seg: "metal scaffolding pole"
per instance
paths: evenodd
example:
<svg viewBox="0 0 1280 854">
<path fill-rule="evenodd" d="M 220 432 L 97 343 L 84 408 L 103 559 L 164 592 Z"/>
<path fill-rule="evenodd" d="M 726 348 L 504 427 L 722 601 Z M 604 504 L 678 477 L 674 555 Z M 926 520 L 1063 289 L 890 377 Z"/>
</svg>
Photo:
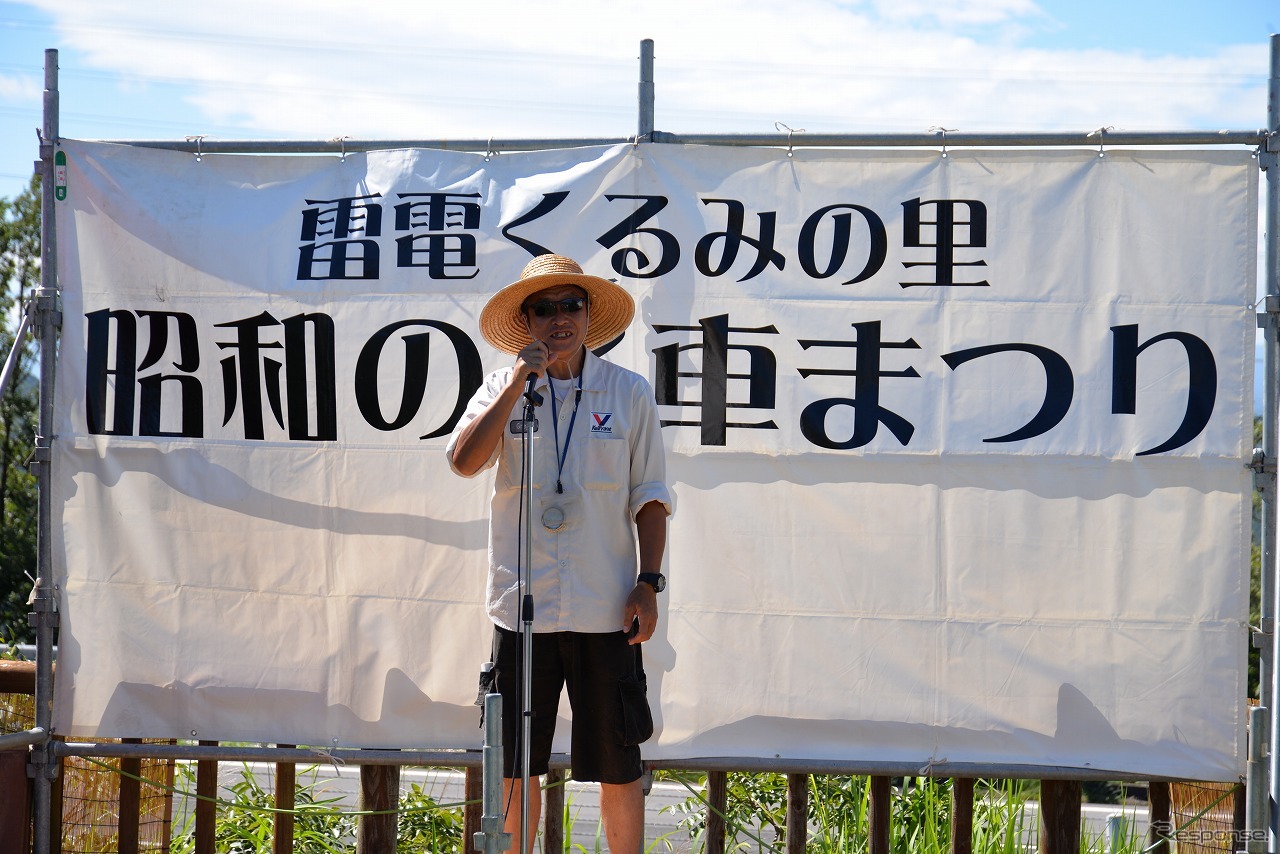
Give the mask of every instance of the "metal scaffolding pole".
<svg viewBox="0 0 1280 854">
<path fill-rule="evenodd" d="M 655 130 L 655 108 L 654 67 L 654 42 L 648 38 L 641 42 L 640 73 L 638 99 L 639 100 L 637 142 L 651 141 Z"/>
<path fill-rule="evenodd" d="M 1264 444 L 1265 462 L 1269 467 L 1270 492 L 1263 497 L 1263 551 L 1261 569 L 1263 632 L 1270 632 L 1271 654 L 1267 664 L 1268 690 L 1260 690 L 1261 703 L 1269 709 L 1267 734 L 1251 733 L 1254 738 L 1266 741 L 1269 747 L 1268 768 L 1267 851 L 1280 851 L 1276 804 L 1280 802 L 1280 741 L 1280 722 L 1277 717 L 1280 682 L 1277 665 L 1280 661 L 1280 634 L 1275 629 L 1275 619 L 1280 607 L 1280 590 L 1277 585 L 1275 464 L 1278 399 L 1277 376 L 1280 372 L 1280 243 L 1275 232 L 1280 226 L 1280 34 L 1270 38 L 1270 73 L 1268 95 L 1268 122 L 1266 138 L 1259 151 L 1260 164 L 1266 174 L 1264 271 L 1266 312 L 1265 365 L 1266 398 L 1264 412 Z"/>
<path fill-rule="evenodd" d="M 38 522 L 37 575 L 33 591 L 31 620 L 36 631 L 35 727 L 46 733 L 52 733 L 53 697 L 53 652 L 58 619 L 53 588 L 52 557 L 52 532 L 51 445 L 54 421 L 54 385 L 60 310 L 57 287 L 56 234 L 54 223 L 56 151 L 59 135 L 58 50 L 45 51 L 45 83 L 40 152 L 42 202 L 41 221 L 41 281 L 35 296 L 35 315 L 40 344 L 40 394 L 38 428 L 32 462 L 38 481 Z M 33 747 L 30 764 L 33 786 L 34 851 L 38 854 L 49 854 L 52 828 L 52 784 L 60 767 L 46 740 Z"/>
<path fill-rule="evenodd" d="M 50 751 L 57 757 L 92 757 L 104 759 L 138 758 L 143 759 L 236 762 L 332 763 L 336 765 L 386 765 L 476 768 L 483 764 L 483 752 L 451 750 L 388 750 L 348 748 L 294 748 L 182 743 L 178 744 L 54 741 Z M 797 773 L 847 776 L 919 776 L 922 758 L 889 761 L 804 759 L 717 756 L 645 761 L 645 770 L 740 771 L 755 773 Z M 937 777 L 1119 781 L 1136 782 L 1171 779 L 1106 768 L 991 762 L 953 762 L 939 760 L 929 763 L 929 776 Z M 571 766 L 568 754 L 552 753 L 549 765 L 552 770 L 565 770 Z"/>
<path fill-rule="evenodd" d="M 1045 147 L 1153 146 L 1261 146 L 1267 141 L 1266 129 L 1205 131 L 1119 131 L 1107 130 L 1031 133 L 966 133 L 945 131 L 914 133 L 852 133 L 684 134 L 653 130 L 646 141 L 659 144 L 746 147 L 813 148 L 926 148 L 1001 147 L 1012 148 Z M 323 140 L 211 140 L 200 137 L 178 140 L 138 139 L 129 140 L 115 139 L 95 141 L 203 155 L 224 154 L 342 154 L 404 148 L 427 148 L 436 150 L 490 153 L 544 150 L 637 143 L 635 136 L 579 138 L 445 139 L 401 139 L 365 140 L 346 138 Z M 645 128 L 646 117 L 642 114 L 640 127 Z M 642 94 L 647 87 L 644 80 L 640 83 Z"/>
</svg>

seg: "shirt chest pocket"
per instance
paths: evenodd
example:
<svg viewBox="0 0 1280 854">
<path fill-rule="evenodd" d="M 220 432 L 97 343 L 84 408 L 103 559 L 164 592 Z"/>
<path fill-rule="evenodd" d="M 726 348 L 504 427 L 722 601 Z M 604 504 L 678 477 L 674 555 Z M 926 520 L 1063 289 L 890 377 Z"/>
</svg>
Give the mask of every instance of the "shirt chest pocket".
<svg viewBox="0 0 1280 854">
<path fill-rule="evenodd" d="M 499 452 L 501 459 L 497 469 L 495 487 L 497 491 L 517 490 L 521 487 L 526 450 L 526 438 L 520 431 L 513 431 L 510 425 Z M 541 433 L 535 433 L 529 445 L 535 461 L 539 460 L 539 455 L 544 453 L 544 440 Z M 534 488 L 540 488 L 543 475 L 540 465 L 534 465 Z"/>
<path fill-rule="evenodd" d="M 591 432 L 585 435 L 583 465 L 580 482 L 586 490 L 629 490 L 630 478 L 630 463 L 629 442 L 624 431 L 615 426 L 611 433 Z"/>
</svg>

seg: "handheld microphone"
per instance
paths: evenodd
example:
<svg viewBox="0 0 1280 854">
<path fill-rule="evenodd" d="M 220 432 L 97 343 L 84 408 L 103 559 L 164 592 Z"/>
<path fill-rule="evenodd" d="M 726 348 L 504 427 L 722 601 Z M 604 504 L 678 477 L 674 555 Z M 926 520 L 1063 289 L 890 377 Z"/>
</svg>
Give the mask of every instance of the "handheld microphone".
<svg viewBox="0 0 1280 854">
<path fill-rule="evenodd" d="M 526 387 L 524 393 L 526 399 L 535 406 L 541 406 L 543 402 L 543 397 L 535 391 L 535 386 L 538 376 L 537 372 L 532 372 L 527 376 Z"/>
<path fill-rule="evenodd" d="M 535 391 L 535 386 L 538 376 L 538 371 L 531 371 L 527 376 L 524 394 L 525 399 L 534 406 L 541 406 L 544 400 L 542 396 Z M 534 343 L 542 343 L 534 338 Z M 544 349 L 546 345 L 542 345 Z"/>
</svg>

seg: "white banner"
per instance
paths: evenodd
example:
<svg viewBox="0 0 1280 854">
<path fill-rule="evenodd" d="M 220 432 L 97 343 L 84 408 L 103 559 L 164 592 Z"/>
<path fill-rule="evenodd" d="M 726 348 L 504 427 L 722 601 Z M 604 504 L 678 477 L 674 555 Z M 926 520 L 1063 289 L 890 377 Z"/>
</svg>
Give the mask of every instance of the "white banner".
<svg viewBox="0 0 1280 854">
<path fill-rule="evenodd" d="M 652 379 L 674 492 L 663 621 L 644 651 L 659 734 L 644 748 L 647 759 L 717 756 L 1066 766 L 1169 777 L 1233 780 L 1242 772 L 1246 667 L 1257 168 L 1246 151 L 795 151 L 628 145 L 488 157 L 418 149 L 332 157 L 195 156 L 105 144 L 66 142 L 66 196 L 56 205 L 63 312 L 54 461 L 56 558 L 62 620 L 55 717 L 62 734 L 414 748 L 478 747 L 476 684 L 490 634 L 483 608 L 489 480 L 453 477 L 441 449 L 480 376 L 510 359 L 485 345 L 475 321 L 488 293 L 515 279 L 530 255 L 553 250 L 623 284 L 637 300 L 636 321 L 608 357 Z"/>
</svg>

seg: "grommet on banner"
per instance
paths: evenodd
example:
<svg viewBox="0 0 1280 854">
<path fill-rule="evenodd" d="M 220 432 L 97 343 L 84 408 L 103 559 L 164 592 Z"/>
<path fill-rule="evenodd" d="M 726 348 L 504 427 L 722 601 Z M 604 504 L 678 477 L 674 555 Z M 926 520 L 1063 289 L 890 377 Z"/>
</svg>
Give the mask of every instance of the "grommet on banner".
<svg viewBox="0 0 1280 854">
<path fill-rule="evenodd" d="M 194 141 L 196 144 L 195 158 L 197 162 L 201 162 L 202 158 L 201 144 L 206 135 L 190 135 L 185 137 L 186 142 L 190 142 Z"/>
<path fill-rule="evenodd" d="M 1104 126 L 1089 133 L 1087 137 L 1099 136 L 1099 142 L 1098 157 L 1105 157 L 1105 133 L 1110 130 L 1114 130 L 1114 126 Z"/>
<path fill-rule="evenodd" d="M 804 133 L 806 129 L 795 129 L 791 128 L 781 121 L 775 121 L 775 129 L 780 132 L 785 131 L 787 134 L 787 156 L 790 158 L 794 156 L 794 147 L 792 142 L 792 138 L 795 133 Z"/>
<path fill-rule="evenodd" d="M 941 157 L 945 159 L 948 155 L 946 143 L 946 135 L 948 131 L 953 131 L 957 129 L 949 129 L 939 126 L 931 126 L 928 131 L 938 133 L 941 135 Z"/>
<path fill-rule="evenodd" d="M 330 142 L 335 142 L 340 144 L 340 162 L 345 162 L 346 153 L 345 148 L 345 141 L 350 137 L 345 135 L 331 139 Z"/>
</svg>

